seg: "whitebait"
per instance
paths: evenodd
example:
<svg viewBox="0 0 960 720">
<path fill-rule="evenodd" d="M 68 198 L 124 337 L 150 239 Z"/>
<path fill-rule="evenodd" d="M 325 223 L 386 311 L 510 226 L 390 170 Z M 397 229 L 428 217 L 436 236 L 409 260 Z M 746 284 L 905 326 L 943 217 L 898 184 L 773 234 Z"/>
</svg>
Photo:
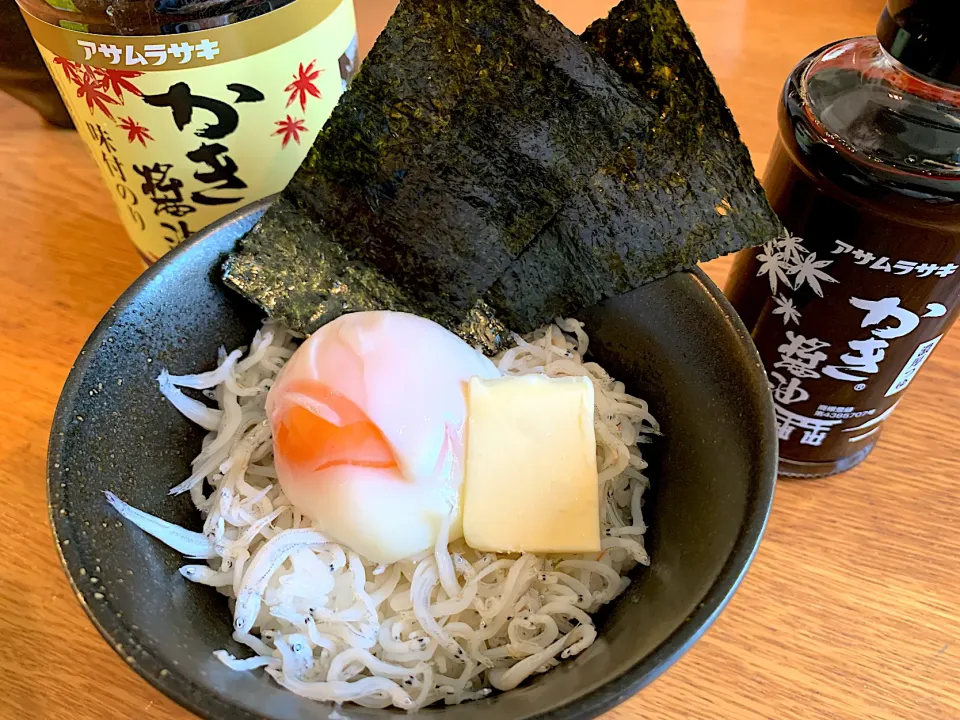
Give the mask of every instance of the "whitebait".
<svg viewBox="0 0 960 720">
<path fill-rule="evenodd" d="M 234 640 L 251 649 L 253 656 L 240 659 L 221 649 L 215 658 L 234 671 L 263 670 L 291 692 L 320 701 L 412 710 L 436 703 L 454 704 L 488 696 L 494 689 L 507 690 L 585 650 L 597 636 L 590 614 L 622 592 L 629 582 L 625 575 L 638 564 L 650 563 L 643 545 L 642 495 L 649 485 L 639 445 L 660 431 L 645 402 L 631 396 L 597 364 L 583 361 L 590 341 L 578 320 L 557 319 L 556 324 L 519 341 L 494 361 L 504 374 L 586 375 L 595 384 L 597 449 L 603 550 L 600 554 L 557 557 L 505 556 L 474 551 L 461 540 L 447 543 L 451 517 L 445 520 L 434 550 L 391 565 L 377 565 L 333 541 L 289 503 L 278 484 L 265 408 L 267 390 L 296 347 L 294 334 L 269 321 L 253 339 L 248 353 L 221 351 L 216 369 L 193 375 L 160 375 L 161 392 L 188 418 L 209 430 L 189 477 L 170 492 L 186 492 L 204 517 L 203 533 L 190 532 L 131 507 L 109 492 L 106 497 L 122 516 L 190 558 L 209 561 L 180 567 L 181 576 L 229 596 L 234 604 Z M 217 407 L 184 395 L 179 388 L 198 390 Z"/>
<path fill-rule="evenodd" d="M 189 558 L 196 559 L 210 559 L 218 557 L 215 548 L 203 534 L 190 531 L 151 515 L 131 506 L 109 491 L 105 491 L 106 498 L 109 503 L 121 516 L 130 521 L 143 530 Z"/>
</svg>

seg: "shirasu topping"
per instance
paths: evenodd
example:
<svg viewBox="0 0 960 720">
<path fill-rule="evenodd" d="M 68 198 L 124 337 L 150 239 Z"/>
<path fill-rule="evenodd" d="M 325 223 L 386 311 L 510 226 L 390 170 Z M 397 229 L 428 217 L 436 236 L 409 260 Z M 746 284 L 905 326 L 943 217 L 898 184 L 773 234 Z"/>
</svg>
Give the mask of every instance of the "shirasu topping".
<svg viewBox="0 0 960 720">
<path fill-rule="evenodd" d="M 280 488 L 272 462 L 272 441 L 265 411 L 266 391 L 297 345 L 297 335 L 268 320 L 245 351 L 221 352 L 216 370 L 184 377 L 160 373 L 159 391 L 189 419 L 208 430 L 190 476 L 170 493 L 188 493 L 205 520 L 202 533 L 191 532 L 136 509 L 108 491 L 107 500 L 123 517 L 192 560 L 207 560 L 207 564 L 185 564 L 180 571 L 186 579 L 216 588 L 228 598 L 234 615 L 233 639 L 254 651 L 251 657 L 239 659 L 221 649 L 215 656 L 237 672 L 264 668 L 282 687 L 314 700 L 413 710 L 440 701 L 451 705 L 511 688 L 585 650 L 597 636 L 590 614 L 619 595 L 630 584 L 625 574 L 638 564 L 650 564 L 643 545 L 642 494 L 648 486 L 639 445 L 660 431 L 645 402 L 631 396 L 596 363 L 584 362 L 589 340 L 577 320 L 560 320 L 526 338 L 514 337 L 515 345 L 495 359 L 501 373 L 589 376 L 595 387 L 597 454 L 601 499 L 602 553 L 576 556 L 504 555 L 474 551 L 461 540 L 448 544 L 448 523 L 433 550 L 387 566 L 374 564 L 332 540 L 287 501 Z M 182 391 L 186 388 L 201 392 L 216 408 Z"/>
</svg>

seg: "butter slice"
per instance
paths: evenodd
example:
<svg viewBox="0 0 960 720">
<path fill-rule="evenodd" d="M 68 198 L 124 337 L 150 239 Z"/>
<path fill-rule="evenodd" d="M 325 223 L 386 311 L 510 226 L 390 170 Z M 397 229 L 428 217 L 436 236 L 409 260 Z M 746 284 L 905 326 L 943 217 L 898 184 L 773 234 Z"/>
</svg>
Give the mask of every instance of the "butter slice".
<svg viewBox="0 0 960 720">
<path fill-rule="evenodd" d="M 463 510 L 464 537 L 469 546 L 480 551 L 556 553 L 596 552 L 600 550 L 599 495 L 594 426 L 594 390 L 589 378 L 550 378 L 541 374 L 487 379 L 471 378 L 467 394 L 467 431 Z"/>
</svg>

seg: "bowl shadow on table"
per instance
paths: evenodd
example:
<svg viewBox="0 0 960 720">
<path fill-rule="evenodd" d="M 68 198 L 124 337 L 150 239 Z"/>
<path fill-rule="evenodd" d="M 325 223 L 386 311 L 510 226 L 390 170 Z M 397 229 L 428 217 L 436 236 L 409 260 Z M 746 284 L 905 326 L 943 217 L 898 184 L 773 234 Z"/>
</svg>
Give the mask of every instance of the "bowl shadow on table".
<svg viewBox="0 0 960 720">
<path fill-rule="evenodd" d="M 220 648 L 242 657 L 252 653 L 231 640 L 232 620 L 225 597 L 210 588 L 185 581 L 177 569 L 190 562 L 120 518 L 106 503 L 102 491 L 109 489 L 134 506 L 197 531 L 202 522 L 187 496 L 169 497 L 165 491 L 188 475 L 203 433 L 180 416 L 158 393 L 156 377 L 162 368 L 182 374 L 215 367 L 217 348 L 248 344 L 263 315 L 216 280 L 221 259 L 256 218 L 248 213 L 220 232 L 178 250 L 154 272 L 148 272 L 113 307 L 85 346 L 65 387 L 52 429 L 49 463 L 50 514 L 64 565 L 89 616 L 114 649 L 143 677 L 188 708 L 208 718 L 252 719 L 326 718 L 333 706 L 320 706 L 283 690 L 261 671 L 234 673 L 211 655 Z M 643 449 L 652 485 L 644 508 L 651 568 L 638 568 L 625 595 L 598 615 L 599 640 L 584 653 L 513 691 L 464 705 L 420 711 L 456 720 L 595 717 L 648 684 L 679 657 L 712 622 L 739 583 L 761 536 L 772 498 L 776 460 L 773 415 L 762 367 L 741 323 L 706 276 L 696 271 L 676 274 L 580 314 L 590 335 L 593 358 L 648 402 L 664 433 Z M 339 715 L 364 719 L 407 714 L 397 710 L 372 710 L 346 705 Z"/>
</svg>

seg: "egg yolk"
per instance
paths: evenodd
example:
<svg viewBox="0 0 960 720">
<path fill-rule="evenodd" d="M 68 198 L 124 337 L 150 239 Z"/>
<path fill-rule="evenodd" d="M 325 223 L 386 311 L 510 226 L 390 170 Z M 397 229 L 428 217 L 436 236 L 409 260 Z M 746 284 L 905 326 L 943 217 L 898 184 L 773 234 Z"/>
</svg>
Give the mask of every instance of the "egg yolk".
<svg viewBox="0 0 960 720">
<path fill-rule="evenodd" d="M 340 465 L 374 468 L 397 468 L 397 462 L 393 450 L 381 430 L 353 401 L 320 382 L 304 380 L 292 383 L 286 391 L 287 406 L 280 411 L 274 439 L 277 451 L 287 462 L 317 471 Z"/>
</svg>

